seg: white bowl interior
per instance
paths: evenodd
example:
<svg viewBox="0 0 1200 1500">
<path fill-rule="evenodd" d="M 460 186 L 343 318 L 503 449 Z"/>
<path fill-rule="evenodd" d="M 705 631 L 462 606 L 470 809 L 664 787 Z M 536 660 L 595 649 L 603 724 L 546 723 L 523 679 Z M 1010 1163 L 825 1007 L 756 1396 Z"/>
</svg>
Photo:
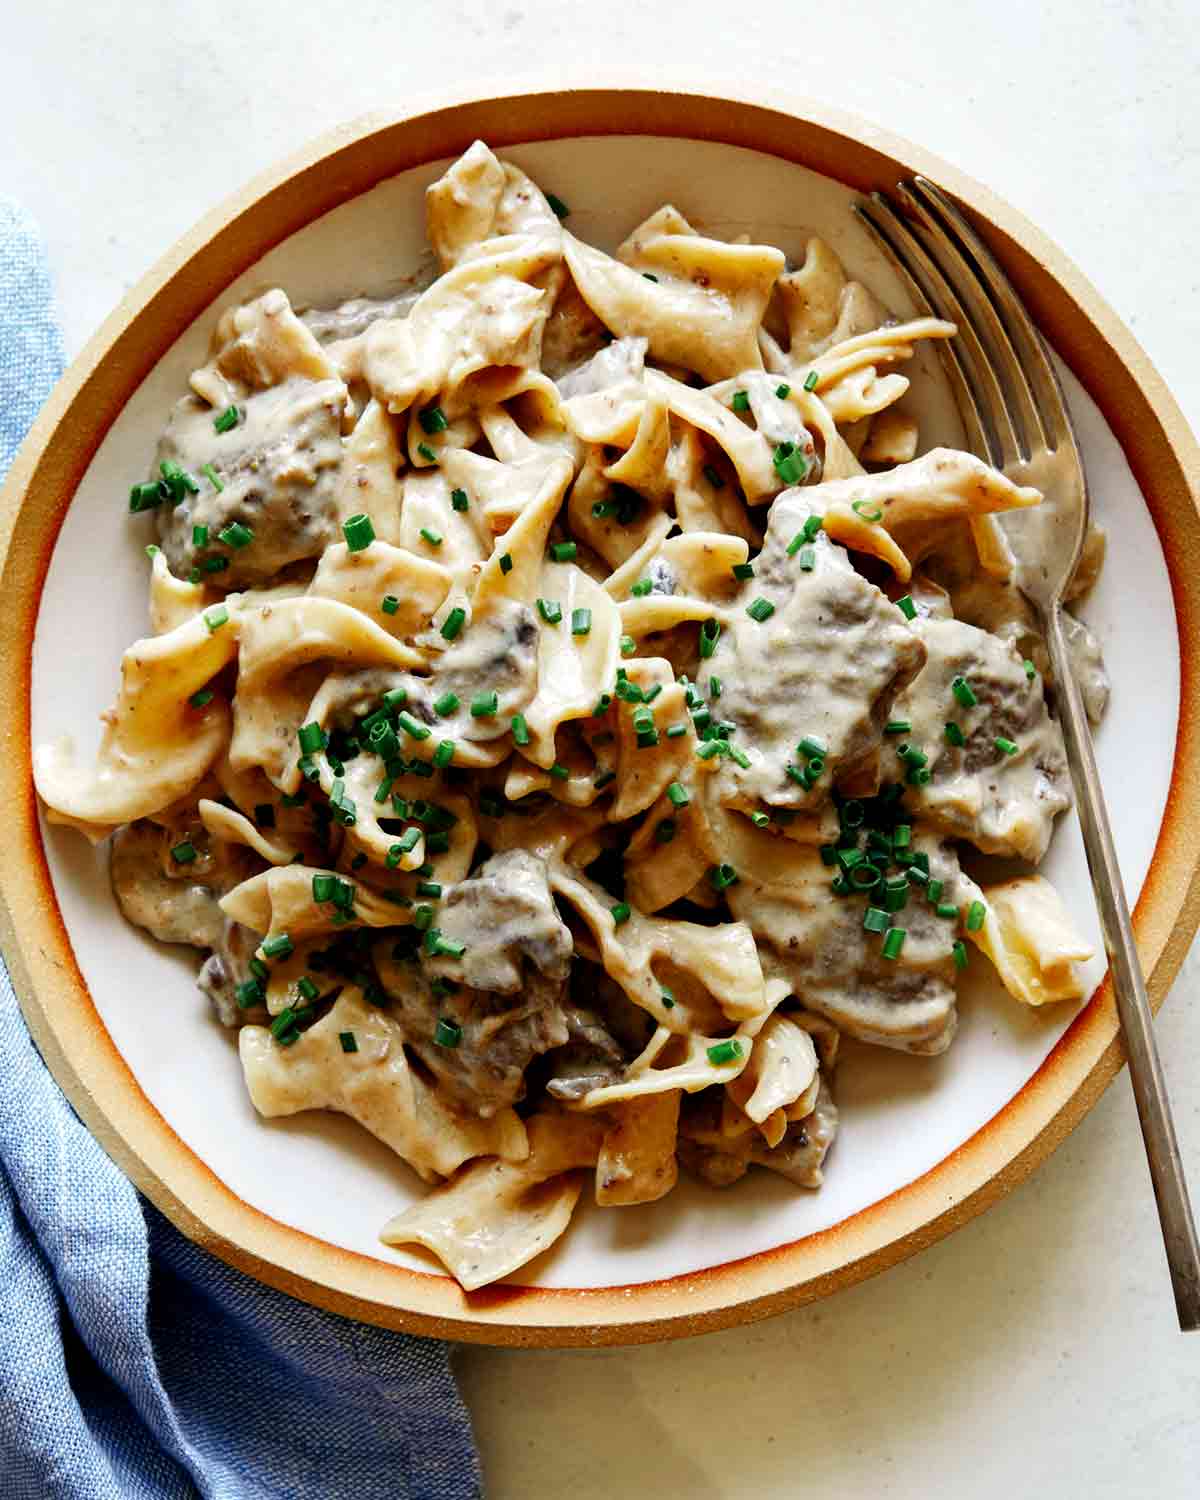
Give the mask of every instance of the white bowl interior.
<svg viewBox="0 0 1200 1500">
<path fill-rule="evenodd" d="M 836 1084 L 843 1119 L 822 1190 L 810 1193 L 761 1171 L 722 1193 L 687 1181 L 659 1204 L 609 1213 L 584 1205 L 560 1245 L 516 1279 L 551 1287 L 604 1287 L 681 1275 L 772 1248 L 829 1227 L 889 1195 L 933 1167 L 1001 1109 L 1034 1073 L 1075 1013 L 1070 1007 L 1038 1015 L 1008 999 L 977 957 L 961 998 L 961 1029 L 947 1055 L 926 1060 L 848 1044 Z M 235 1194 L 275 1219 L 346 1249 L 438 1275 L 428 1259 L 377 1242 L 382 1222 L 424 1190 L 404 1165 L 352 1121 L 321 1113 L 268 1123 L 257 1118 L 243 1087 L 233 1036 L 217 1025 L 193 979 L 196 962 L 190 950 L 165 949 L 123 922 L 109 890 L 105 855 L 59 827 L 43 828 L 55 890 L 79 965 L 107 1029 L 147 1096 L 181 1138 Z M 269 284 L 283 285 L 298 306 L 383 290 L 416 270 L 426 255 L 422 194 L 444 163 L 404 173 L 313 223 L 265 256 L 180 338 L 137 391 L 100 447 L 69 510 L 49 571 L 36 628 L 32 684 L 33 741 L 71 734 L 85 756 L 98 742 L 98 715 L 113 700 L 120 652 L 146 629 L 147 521 L 126 516 L 128 486 L 148 471 L 157 434 L 192 367 L 202 361 L 217 309 Z M 725 237 L 746 231 L 801 259 L 807 234 L 820 232 L 851 269 L 899 313 L 908 307 L 898 282 L 849 211 L 853 195 L 838 183 L 769 156 L 714 143 L 638 137 L 606 137 L 528 145 L 505 153 L 571 205 L 571 230 L 610 249 L 658 204 L 670 200 L 699 225 Z M 1178 639 L 1166 565 L 1150 516 L 1116 439 L 1077 381 L 1065 377 L 1087 462 L 1096 514 L 1119 543 L 1083 614 L 1102 640 L 1113 685 L 1112 707 L 1096 742 L 1129 895 L 1141 889 L 1164 813 L 1180 703 Z M 1078 829 L 1073 816 L 1061 822 L 1043 872 L 1059 887 L 1074 917 L 1102 951 Z M 958 424 L 933 358 L 923 350 L 906 370 L 923 390 L 923 443 L 960 440 Z M 1098 959 L 1088 970 L 1094 984 L 1104 971 Z"/>
</svg>

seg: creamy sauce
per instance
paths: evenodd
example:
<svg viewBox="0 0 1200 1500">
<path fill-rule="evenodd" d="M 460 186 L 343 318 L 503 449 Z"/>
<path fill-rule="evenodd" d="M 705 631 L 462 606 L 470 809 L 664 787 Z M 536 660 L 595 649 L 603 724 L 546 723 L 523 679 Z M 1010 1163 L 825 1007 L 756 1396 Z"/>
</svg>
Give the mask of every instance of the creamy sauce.
<svg viewBox="0 0 1200 1500">
<path fill-rule="evenodd" d="M 816 850 L 803 850 L 789 866 L 787 882 L 763 881 L 749 868 L 727 894 L 733 912 L 749 924 L 757 939 L 775 954 L 800 1003 L 860 1040 L 916 1053 L 939 1053 L 949 1045 L 956 1027 L 954 947 L 959 924 L 942 917 L 914 886 L 895 922 L 907 931 L 899 958 L 884 959 L 879 936 L 862 927 L 866 898 L 856 895 L 839 898 L 831 894 L 831 871 L 823 865 Z M 960 906 L 964 899 L 957 856 L 952 846 L 928 835 L 914 834 L 912 847 L 928 854 L 931 876 L 943 881 L 942 901 Z"/>
<path fill-rule="evenodd" d="M 801 492 L 787 492 L 774 503 L 762 553 L 755 562 L 755 577 L 746 583 L 710 662 L 724 684 L 720 714 L 738 726 L 733 738 L 752 759 L 749 771 L 728 763 L 723 773 L 743 796 L 778 808 L 820 807 L 839 768 L 861 761 L 879 747 L 895 693 L 918 672 L 924 657 L 923 645 L 885 594 L 853 569 L 846 551 L 819 532 L 813 544 L 814 568 L 804 572 L 786 549 L 813 509 Z M 787 765 L 797 763 L 797 743 L 807 735 L 825 744 L 827 773 L 810 793 L 788 776 Z M 761 596 L 776 606 L 774 615 L 761 624 L 746 614 L 751 601 Z"/>
<path fill-rule="evenodd" d="M 953 835 L 969 839 L 984 852 L 1040 861 L 1048 844 L 1056 815 L 1069 807 L 1069 778 L 1060 729 L 1048 715 L 1039 677 L 1030 678 L 1015 647 L 986 632 L 957 620 L 924 620 L 913 623 L 927 650 L 926 667 L 894 703 L 896 719 L 911 721 L 912 731 L 903 739 L 926 755 L 931 778 L 925 786 L 907 786 L 905 799 L 917 815 Z M 951 684 L 964 678 L 978 702 L 966 708 L 957 701 Z M 946 741 L 946 723 L 957 724 L 966 742 L 960 747 Z M 997 740 L 1016 745 L 1015 753 L 1006 753 Z M 903 766 L 897 753 L 894 774 Z"/>
<path fill-rule="evenodd" d="M 547 882 L 545 862 L 526 851 L 516 850 L 492 856 L 475 875 L 449 889 L 437 912 L 438 929 L 445 940 L 465 945 L 460 958 L 439 958 L 419 965 L 398 958 L 381 943 L 375 957 L 383 987 L 396 1004 L 408 1043 L 460 1104 L 485 1117 L 523 1097 L 525 1072 L 534 1057 L 568 1043 L 572 1036 L 563 1004 L 574 945 L 569 931 L 559 918 Z M 449 1048 L 435 1041 L 439 1020 L 461 1028 L 461 1041 Z"/>
<path fill-rule="evenodd" d="M 751 1165 L 760 1165 L 788 1178 L 799 1186 L 816 1189 L 823 1181 L 822 1167 L 837 1130 L 838 1112 L 827 1081 L 822 1079 L 813 1111 L 802 1120 L 790 1124 L 781 1142 L 770 1148 L 756 1129 L 734 1137 L 721 1130 L 720 1107 L 705 1094 L 687 1102 L 680 1123 L 679 1157 L 685 1167 L 712 1187 L 727 1187 L 741 1179 Z"/>
</svg>

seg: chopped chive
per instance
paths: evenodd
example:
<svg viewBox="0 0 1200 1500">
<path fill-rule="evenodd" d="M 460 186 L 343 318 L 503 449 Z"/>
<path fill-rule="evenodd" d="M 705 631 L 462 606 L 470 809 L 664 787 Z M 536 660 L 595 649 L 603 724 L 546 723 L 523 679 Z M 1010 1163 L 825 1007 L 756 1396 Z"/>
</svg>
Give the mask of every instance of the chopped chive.
<svg viewBox="0 0 1200 1500">
<path fill-rule="evenodd" d="M 710 618 L 701 623 L 699 641 L 699 655 L 705 659 L 711 658 L 714 653 L 721 631 L 721 624 L 715 619 Z"/>
<path fill-rule="evenodd" d="M 430 956 L 446 956 L 459 959 L 466 952 L 466 945 L 462 942 L 444 937 L 438 928 L 432 928 L 427 932 L 424 945 L 426 953 Z"/>
<path fill-rule="evenodd" d="M 435 435 L 446 430 L 449 424 L 443 411 L 439 405 L 434 404 L 421 409 L 417 416 L 422 429 L 427 435 Z"/>
<path fill-rule="evenodd" d="M 240 522 L 232 522 L 218 533 L 218 541 L 238 551 L 253 542 L 254 531 Z"/>
<path fill-rule="evenodd" d="M 890 917 L 888 913 L 880 908 L 868 905 L 864 915 L 863 926 L 865 930 L 875 933 L 884 933 L 890 925 Z"/>
<path fill-rule="evenodd" d="M 643 597 L 649 594 L 653 588 L 653 582 L 648 578 L 641 578 L 634 583 L 630 588 L 630 592 L 633 597 Z"/>
<path fill-rule="evenodd" d="M 438 900 L 443 894 L 443 886 L 437 882 L 426 880 L 420 880 L 416 888 L 418 895 Z"/>
<path fill-rule="evenodd" d="M 407 702 L 407 689 L 398 686 L 383 693 L 381 701 L 388 712 L 393 713 L 404 706 Z"/>
<path fill-rule="evenodd" d="M 214 467 L 210 462 L 202 466 L 201 471 L 213 487 L 216 492 L 222 492 L 225 486 L 219 477 Z"/>
<path fill-rule="evenodd" d="M 636 651 L 636 643 L 632 636 L 626 635 L 621 635 L 619 645 L 620 654 L 624 657 L 628 658 L 634 655 Z"/>
<path fill-rule="evenodd" d="M 498 710 L 498 695 L 496 691 L 486 692 L 473 698 L 470 705 L 470 715 L 475 718 L 485 718 L 494 716 Z"/>
<path fill-rule="evenodd" d="M 671 783 L 667 789 L 667 795 L 670 802 L 677 808 L 682 808 L 688 806 L 690 802 L 690 796 L 687 790 L 679 781 Z"/>
<path fill-rule="evenodd" d="M 967 967 L 968 959 L 968 954 L 965 944 L 960 940 L 956 940 L 953 945 L 952 952 L 956 969 L 961 971 Z"/>
<path fill-rule="evenodd" d="M 294 946 L 290 935 L 285 931 L 265 939 L 261 945 L 261 950 L 264 956 L 269 959 L 286 958 L 294 952 Z"/>
<path fill-rule="evenodd" d="M 223 556 L 214 556 L 206 559 L 202 562 L 200 570 L 203 573 L 214 573 L 223 571 L 229 566 L 229 559 Z"/>
<path fill-rule="evenodd" d="M 838 851 L 837 846 L 833 844 L 824 844 L 819 847 L 819 852 L 822 863 L 827 867 L 831 867 L 837 864 L 838 860 Z"/>
<path fill-rule="evenodd" d="M 759 828 L 765 828 L 770 826 L 770 816 L 765 812 L 761 810 L 755 810 L 749 814 L 752 823 Z"/>
<path fill-rule="evenodd" d="M 397 715 L 397 724 L 402 729 L 413 739 L 424 740 L 430 737 L 431 729 L 417 720 L 405 711 L 403 711 Z"/>
<path fill-rule="evenodd" d="M 731 759 L 743 769 L 749 770 L 751 766 L 751 762 L 748 755 L 739 747 L 735 745 L 728 745 L 728 753 Z"/>
<path fill-rule="evenodd" d="M 708 878 L 714 889 L 719 892 L 738 882 L 739 876 L 735 868 L 726 862 L 716 866 L 712 866 L 708 872 Z"/>
<path fill-rule="evenodd" d="M 1023 664 L 1027 680 L 1032 681 L 1037 677 L 1037 670 L 1033 661 L 1029 659 L 1025 659 Z"/>
<path fill-rule="evenodd" d="M 443 540 L 442 534 L 428 527 L 421 527 L 419 534 L 430 546 L 437 547 L 441 547 Z"/>
<path fill-rule="evenodd" d="M 792 442 L 784 442 L 776 446 L 773 456 L 773 465 L 778 476 L 785 485 L 797 485 L 803 480 L 808 470 L 808 463 Z"/>
<path fill-rule="evenodd" d="M 944 886 L 944 882 L 939 879 L 929 879 L 926 888 L 926 893 L 930 902 L 936 905 L 940 900 Z"/>
<path fill-rule="evenodd" d="M 775 390 L 775 395 L 780 399 L 786 399 L 790 394 L 791 386 L 785 383 L 781 383 Z"/>
<path fill-rule="evenodd" d="M 452 739 L 443 739 L 438 745 L 432 758 L 433 764 L 439 768 L 444 768 L 452 762 L 456 749 L 456 741 Z"/>
<path fill-rule="evenodd" d="M 612 700 L 612 696 L 607 693 L 602 693 L 598 699 L 596 704 L 592 711 L 592 717 L 603 717 L 608 711 L 611 706 Z M 514 722 L 514 738 L 515 736 L 515 720 Z"/>
<path fill-rule="evenodd" d="M 167 496 L 173 504 L 179 504 L 187 494 L 197 495 L 201 489 L 195 478 L 177 463 L 171 460 L 161 462 L 159 467 L 162 478 L 162 486 L 167 490 Z"/>
<path fill-rule="evenodd" d="M 677 738 L 686 734 L 686 725 L 682 724 L 675 724 L 668 727 L 665 732 L 667 738 Z"/>
<path fill-rule="evenodd" d="M 806 539 L 803 530 L 796 533 L 787 546 L 786 550 L 788 557 L 794 557 L 805 543 Z"/>
<path fill-rule="evenodd" d="M 445 640 L 455 640 L 459 634 L 466 619 L 466 610 L 459 606 L 455 606 L 451 610 L 440 628 L 440 633 Z"/>
<path fill-rule="evenodd" d="M 823 528 L 824 516 L 811 515 L 805 520 L 802 530 L 803 539 L 807 543 L 812 543 Z"/>
<path fill-rule="evenodd" d="M 657 284 L 660 279 L 652 273 L 646 272 L 642 272 L 641 274 L 643 278 Z"/>
<path fill-rule="evenodd" d="M 196 861 L 197 852 L 190 839 L 180 842 L 171 848 L 172 857 L 177 863 L 186 864 Z"/>
<path fill-rule="evenodd" d="M 413 925 L 419 932 L 427 932 L 431 927 L 434 914 L 432 906 L 426 905 L 421 905 L 415 908 L 413 915 Z"/>
<path fill-rule="evenodd" d="M 460 698 L 452 691 L 447 691 L 438 698 L 433 704 L 434 710 L 439 716 L 446 717 L 453 713 L 460 705 Z"/>
<path fill-rule="evenodd" d="M 595 777 L 593 781 L 594 787 L 598 790 L 603 788 L 616 779 L 615 774 L 612 770 L 605 770 Z"/>
<path fill-rule="evenodd" d="M 972 687 L 965 677 L 957 676 L 952 680 L 951 687 L 952 693 L 959 704 L 964 707 L 973 707 L 978 703 L 978 699 Z"/>
<path fill-rule="evenodd" d="M 895 601 L 897 607 L 907 619 L 911 621 L 916 617 L 917 613 L 916 607 L 910 595 L 905 595 Z"/>
<path fill-rule="evenodd" d="M 261 1002 L 266 998 L 261 985 L 255 978 L 240 982 L 236 987 L 235 992 L 236 1003 L 240 1009 L 247 1009 Z"/>
<path fill-rule="evenodd" d="M 815 757 L 824 757 L 827 753 L 827 747 L 822 741 L 811 736 L 805 736 L 797 745 L 797 751 L 810 760 Z"/>
<path fill-rule="evenodd" d="M 204 688 L 191 695 L 188 700 L 189 705 L 193 708 L 200 709 L 206 706 L 212 701 L 214 694 L 213 690 L 209 688 Z"/>
<path fill-rule="evenodd" d="M 512 571 L 514 565 L 513 560 L 510 554 L 506 552 L 500 556 L 499 561 L 500 572 L 505 576 Z"/>
<path fill-rule="evenodd" d="M 382 611 L 390 616 L 395 615 L 398 611 L 400 602 L 397 596 L 391 595 L 385 595 L 381 601 L 380 607 Z"/>
<path fill-rule="evenodd" d="M 860 499 L 852 502 L 851 509 L 863 519 L 871 523 L 876 523 L 883 520 L 883 510 L 866 500 Z"/>
<path fill-rule="evenodd" d="M 206 626 L 210 634 L 214 633 L 229 621 L 229 615 L 226 606 L 222 604 L 204 613 L 203 618 Z"/>
<path fill-rule="evenodd" d="M 209 537 L 209 529 L 208 525 L 198 524 L 193 526 L 192 533 L 192 540 L 194 548 L 203 548 L 208 545 Z"/>
<path fill-rule="evenodd" d="M 909 847 L 911 840 L 911 824 L 898 824 L 894 827 L 892 840 L 894 849 L 902 849 Z"/>
<path fill-rule="evenodd" d="M 352 1054 L 358 1052 L 358 1046 L 355 1033 L 351 1031 L 343 1031 L 338 1034 L 339 1042 L 343 1053 Z"/>
<path fill-rule="evenodd" d="M 1018 751 L 1018 745 L 1012 740 L 998 735 L 994 740 L 994 745 L 997 750 L 1006 755 L 1015 755 Z"/>
<path fill-rule="evenodd" d="M 573 636 L 586 636 L 591 632 L 592 614 L 590 608 L 577 608 L 572 611 L 571 630 Z"/>
<path fill-rule="evenodd" d="M 748 562 L 733 565 L 731 570 L 734 578 L 739 581 L 746 581 L 755 576 L 753 565 Z"/>
<path fill-rule="evenodd" d="M 815 548 L 807 544 L 800 549 L 798 557 L 798 565 L 801 571 L 809 572 L 814 570 L 816 558 Z"/>
<path fill-rule="evenodd" d="M 380 783 L 374 795 L 373 799 L 376 804 L 382 804 L 387 801 L 391 794 L 391 790 L 393 783 L 393 778 L 386 777 Z"/>
<path fill-rule="evenodd" d="M 647 704 L 651 704 L 662 693 L 662 684 L 656 684 L 643 691 L 643 701 Z"/>
<path fill-rule="evenodd" d="M 959 917 L 959 908 L 951 903 L 938 903 L 935 907 L 935 911 L 937 916 L 944 919 L 955 920 Z"/>
<path fill-rule="evenodd" d="M 315 874 L 312 879 L 312 895 L 314 902 L 320 904 L 332 900 L 336 886 L 336 876 L 324 874 Z"/>
<path fill-rule="evenodd" d="M 468 511 L 469 507 L 469 502 L 467 494 L 465 490 L 461 488 L 454 488 L 451 493 L 451 504 L 453 509 L 457 512 L 463 513 Z"/>
<path fill-rule="evenodd" d="M 911 733 L 912 727 L 911 721 L 902 719 L 889 720 L 884 727 L 884 733 L 888 735 L 899 735 Z"/>
<path fill-rule="evenodd" d="M 344 538 L 349 551 L 354 552 L 363 550 L 375 540 L 375 531 L 370 517 L 361 513 L 348 518 L 343 525 Z"/>
<path fill-rule="evenodd" d="M 460 1045 L 462 1038 L 462 1029 L 459 1024 L 444 1018 L 439 1018 L 435 1027 L 434 1040 L 435 1044 L 441 1047 L 451 1049 L 456 1048 Z"/>
<path fill-rule="evenodd" d="M 750 402 L 748 392 L 744 390 L 738 390 L 733 393 L 731 404 L 733 412 L 744 413 L 750 409 Z"/>
<path fill-rule="evenodd" d="M 740 1041 L 736 1038 L 731 1038 L 713 1045 L 707 1049 L 707 1056 L 710 1062 L 715 1065 L 721 1065 L 739 1060 L 743 1055 L 743 1049 Z"/>
<path fill-rule="evenodd" d="M 551 543 L 548 550 L 553 561 L 563 563 L 575 560 L 577 553 L 577 544 L 573 541 Z"/>
<path fill-rule="evenodd" d="M 775 605 L 770 601 L 760 596 L 753 601 L 746 611 L 749 617 L 759 623 L 763 623 L 775 613 Z"/>
<path fill-rule="evenodd" d="M 676 835 L 677 825 L 674 819 L 665 818 L 658 821 L 655 828 L 654 834 L 656 842 L 662 844 L 671 842 Z"/>
<path fill-rule="evenodd" d="M 240 417 L 239 408 L 235 405 L 230 405 L 219 414 L 214 420 L 214 428 L 217 433 L 224 434 L 236 427 L 239 423 Z"/>
<path fill-rule="evenodd" d="M 818 372 L 814 369 L 808 373 L 803 384 L 803 389 L 807 392 L 812 392 L 816 387 L 819 381 L 819 377 Z"/>
<path fill-rule="evenodd" d="M 570 210 L 567 204 L 555 194 L 548 192 L 544 194 L 548 205 L 560 221 L 569 216 Z"/>
<path fill-rule="evenodd" d="M 703 475 L 714 489 L 720 490 L 725 487 L 725 479 L 712 464 L 704 464 L 702 471 Z"/>
<path fill-rule="evenodd" d="M 555 600 L 549 600 L 539 597 L 536 602 L 538 612 L 545 623 L 555 625 L 562 620 L 562 611 L 561 604 Z"/>
<path fill-rule="evenodd" d="M 944 726 L 944 738 L 952 746 L 960 748 L 964 746 L 966 741 L 963 731 L 957 723 L 947 722 Z"/>
<path fill-rule="evenodd" d="M 976 932 L 982 927 L 986 914 L 985 904 L 977 900 L 972 902 L 968 909 L 965 922 L 967 932 Z"/>
<path fill-rule="evenodd" d="M 713 674 L 709 679 L 709 689 L 711 698 L 716 699 L 720 697 L 723 690 L 723 684 L 721 678 Z"/>
<path fill-rule="evenodd" d="M 569 777 L 569 771 L 567 767 L 556 761 L 548 768 L 547 774 L 557 780 L 567 780 Z"/>
<path fill-rule="evenodd" d="M 884 938 L 882 950 L 883 957 L 890 960 L 894 960 L 898 958 L 904 945 L 906 934 L 906 929 L 892 926 Z"/>
<path fill-rule="evenodd" d="M 623 925 L 631 918 L 632 908 L 628 902 L 623 901 L 611 906 L 610 911 L 615 926 Z"/>
<path fill-rule="evenodd" d="M 438 460 L 437 452 L 429 445 L 423 442 L 419 442 L 416 450 L 419 456 L 425 460 L 430 464 L 437 464 Z"/>
<path fill-rule="evenodd" d="M 674 1008 L 676 1001 L 673 992 L 665 986 L 660 986 L 660 998 L 661 1002 L 666 1009 Z"/>
</svg>

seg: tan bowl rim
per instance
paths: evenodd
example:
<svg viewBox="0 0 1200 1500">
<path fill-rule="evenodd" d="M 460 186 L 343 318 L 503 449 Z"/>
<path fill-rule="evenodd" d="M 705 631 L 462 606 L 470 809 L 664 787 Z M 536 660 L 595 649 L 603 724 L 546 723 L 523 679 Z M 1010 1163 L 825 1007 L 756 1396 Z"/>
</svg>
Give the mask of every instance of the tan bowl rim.
<svg viewBox="0 0 1200 1500">
<path fill-rule="evenodd" d="M 826 1231 L 746 1258 L 663 1281 L 591 1290 L 501 1286 L 466 1295 L 446 1276 L 417 1272 L 330 1245 L 272 1219 L 232 1194 L 182 1141 L 150 1103 L 106 1032 L 79 972 L 52 887 L 31 786 L 29 697 L 32 642 L 42 587 L 66 509 L 105 432 L 134 390 L 177 336 L 251 264 L 304 224 L 402 170 L 455 155 L 480 136 L 497 148 L 540 140 L 625 134 L 713 140 L 764 152 L 813 169 L 865 193 L 920 171 L 956 196 L 1015 281 L 1044 331 L 1096 401 L 1119 440 L 1149 506 L 1166 556 L 1180 637 L 1181 703 L 1172 781 L 1152 865 L 1134 915 L 1154 1006 L 1161 1004 L 1200 920 L 1200 684 L 1200 592 L 1187 588 L 1200 558 L 1200 498 L 1187 475 L 1200 475 L 1200 450 L 1164 384 L 1134 339 L 1062 252 L 1016 211 L 954 168 L 890 133 L 816 103 L 741 99 L 736 91 L 632 87 L 540 88 L 534 84 L 482 99 L 442 92 L 436 103 L 394 115 L 374 115 L 332 131 L 237 192 L 181 239 L 122 301 L 59 382 L 14 463 L 0 497 L 0 582 L 10 618 L 0 662 L 0 796 L 9 814 L 0 830 L 0 938 L 28 1024 L 51 1070 L 85 1123 L 124 1172 L 183 1232 L 232 1266 L 320 1307 L 404 1331 L 486 1343 L 547 1346 L 635 1343 L 693 1334 L 763 1317 L 852 1284 L 931 1244 L 1007 1193 L 1059 1144 L 1097 1100 L 1124 1060 L 1107 979 L 1027 1084 L 983 1127 L 924 1176 Z"/>
</svg>

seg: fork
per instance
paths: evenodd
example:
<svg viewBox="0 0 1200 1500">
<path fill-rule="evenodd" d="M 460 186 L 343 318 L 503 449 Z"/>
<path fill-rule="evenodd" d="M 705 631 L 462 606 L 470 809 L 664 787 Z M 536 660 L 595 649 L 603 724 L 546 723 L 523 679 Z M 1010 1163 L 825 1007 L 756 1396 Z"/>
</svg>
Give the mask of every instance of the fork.
<svg viewBox="0 0 1200 1500">
<path fill-rule="evenodd" d="M 1200 1250 L 1153 1027 L 1153 1017 L 1139 960 L 1082 697 L 1071 667 L 1062 622 L 1062 598 L 1079 562 L 1088 525 L 1089 503 L 1084 466 L 1056 371 L 1046 347 L 1004 272 L 951 199 L 923 176 L 896 185 L 896 202 L 879 192 L 855 206 L 856 213 L 901 274 L 922 311 L 957 324 L 957 337 L 938 343 L 971 450 L 1019 484 L 1036 486 L 1053 503 L 1055 522 L 1045 530 L 1039 568 L 1021 570 L 1020 585 L 1039 618 L 1058 690 L 1058 705 L 1091 878 L 1098 907 L 1181 1330 L 1200 1328 Z"/>
</svg>

